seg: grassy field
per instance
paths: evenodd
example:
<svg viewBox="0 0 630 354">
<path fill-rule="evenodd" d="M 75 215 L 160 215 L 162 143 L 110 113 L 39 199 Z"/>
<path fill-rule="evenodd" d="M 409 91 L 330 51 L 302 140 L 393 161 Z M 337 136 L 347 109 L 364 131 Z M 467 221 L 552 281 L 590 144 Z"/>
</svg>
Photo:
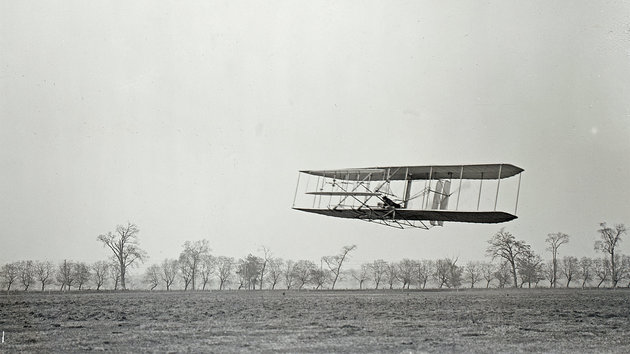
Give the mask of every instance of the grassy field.
<svg viewBox="0 0 630 354">
<path fill-rule="evenodd" d="M 218 352 L 484 352 L 630 352 L 630 291 L 624 289 L 610 290 L 545 289 L 527 290 L 494 290 L 426 291 L 285 291 L 134 292 L 15 293 L 0 295 L 0 330 L 5 332 L 5 342 L 0 347 L 0 352 L 74 352 L 97 351 Z"/>
</svg>

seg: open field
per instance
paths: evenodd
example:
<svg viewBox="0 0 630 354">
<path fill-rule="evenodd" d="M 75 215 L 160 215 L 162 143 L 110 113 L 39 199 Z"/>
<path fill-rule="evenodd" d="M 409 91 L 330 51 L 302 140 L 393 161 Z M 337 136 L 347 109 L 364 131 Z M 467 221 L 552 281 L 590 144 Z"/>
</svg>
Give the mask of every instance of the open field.
<svg viewBox="0 0 630 354">
<path fill-rule="evenodd" d="M 630 352 L 630 291 L 622 289 L 612 290 L 559 290 L 537 289 L 533 290 L 402 291 L 233 291 L 191 292 L 15 293 L 0 296 L 0 330 L 5 331 L 5 342 L 0 348 L 0 352 L 46 351 L 63 352 L 105 351 L 212 352 L 538 352 Z"/>
</svg>

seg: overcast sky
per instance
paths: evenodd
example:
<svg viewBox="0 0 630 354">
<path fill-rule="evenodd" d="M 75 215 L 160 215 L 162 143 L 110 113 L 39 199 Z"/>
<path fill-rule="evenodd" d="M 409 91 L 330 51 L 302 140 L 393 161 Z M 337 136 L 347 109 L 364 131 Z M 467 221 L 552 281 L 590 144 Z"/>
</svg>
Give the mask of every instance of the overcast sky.
<svg viewBox="0 0 630 354">
<path fill-rule="evenodd" d="M 592 256 L 599 222 L 630 224 L 630 5 L 621 1 L 225 1 L 0 1 L 0 263 L 23 259 L 96 261 L 109 255 L 95 237 L 129 221 L 139 225 L 141 245 L 150 253 L 149 263 L 177 257 L 185 240 L 209 239 L 214 254 L 243 257 L 265 246 L 282 258 L 319 260 L 320 256 L 335 254 L 344 245 L 357 244 L 352 263 L 383 259 L 458 257 L 462 260 L 482 260 L 488 239 L 503 226 L 548 259 L 544 241 L 548 232 L 566 232 L 572 237 L 560 255 Z M 447 224 L 430 230 L 398 230 L 373 224 L 298 212 L 291 209 L 298 170 L 400 165 L 502 163 L 524 167 L 517 220 L 499 225 Z M 620 250 L 630 254 L 630 234 Z"/>
</svg>

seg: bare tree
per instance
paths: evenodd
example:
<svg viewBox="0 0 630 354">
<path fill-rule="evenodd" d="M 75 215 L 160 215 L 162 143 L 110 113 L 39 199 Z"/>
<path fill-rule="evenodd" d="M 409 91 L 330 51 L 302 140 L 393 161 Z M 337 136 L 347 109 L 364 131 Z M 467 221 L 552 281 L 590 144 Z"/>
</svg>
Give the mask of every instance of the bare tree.
<svg viewBox="0 0 630 354">
<path fill-rule="evenodd" d="M 312 284 L 316 286 L 316 290 L 323 288 L 326 283 L 330 280 L 330 275 L 331 273 L 324 270 L 325 269 L 317 268 L 313 268 L 309 276 L 309 279 Z"/>
<path fill-rule="evenodd" d="M 116 259 L 113 259 L 109 266 L 109 273 L 111 277 L 114 284 L 114 290 L 118 290 L 118 288 L 120 284 L 121 275 L 120 264 Z"/>
<path fill-rule="evenodd" d="M 399 268 L 397 269 L 398 278 L 403 284 L 403 289 L 405 288 L 409 289 L 412 282 L 416 275 L 416 265 L 414 261 L 409 259 L 404 259 L 399 262 L 395 265 Z"/>
<path fill-rule="evenodd" d="M 627 230 L 624 224 L 618 224 L 613 228 L 608 227 L 605 222 L 599 224 L 601 228 L 598 230 L 601 240 L 596 241 L 594 247 L 596 251 L 600 251 L 604 253 L 608 253 L 610 256 L 610 263 L 611 271 L 610 275 L 611 279 L 612 287 L 615 288 L 619 280 L 618 257 L 616 257 L 616 248 L 622 240 L 622 236 L 626 234 Z"/>
<path fill-rule="evenodd" d="M 369 264 L 362 264 L 358 270 L 354 269 L 350 272 L 351 276 L 356 280 L 359 282 L 359 289 L 363 289 L 363 285 L 365 281 L 369 279 L 370 269 L 370 268 Z"/>
<path fill-rule="evenodd" d="M 20 277 L 19 277 L 21 282 L 24 287 L 24 291 L 28 291 L 28 287 L 35 282 L 35 270 L 33 261 L 29 260 L 23 261 L 18 262 L 18 266 Z"/>
<path fill-rule="evenodd" d="M 448 283 L 449 269 L 449 267 L 447 263 L 444 259 L 440 259 L 435 262 L 435 265 L 434 272 L 433 276 L 440 289 Z"/>
<path fill-rule="evenodd" d="M 483 278 L 486 282 L 486 288 L 489 288 L 490 283 L 495 279 L 495 276 L 496 268 L 494 264 L 486 262 L 484 262 L 480 264 L 480 271 Z"/>
<path fill-rule="evenodd" d="M 153 264 L 146 269 L 144 279 L 147 284 L 148 284 L 151 291 L 153 290 L 159 285 L 161 272 L 161 268 L 158 264 Z"/>
<path fill-rule="evenodd" d="M 592 280 L 593 278 L 593 260 L 590 258 L 586 257 L 582 257 L 579 262 L 579 275 L 582 280 L 582 288 L 585 288 L 586 284 Z"/>
<path fill-rule="evenodd" d="M 280 258 L 271 257 L 268 261 L 268 276 L 267 281 L 270 285 L 272 290 L 273 290 L 283 276 L 283 273 L 282 269 L 285 262 Z"/>
<path fill-rule="evenodd" d="M 466 263 L 463 271 L 465 279 L 471 284 L 471 288 L 474 288 L 474 285 L 482 279 L 481 263 L 477 261 L 470 261 Z"/>
<path fill-rule="evenodd" d="M 187 291 L 191 283 L 193 278 L 192 273 L 192 269 L 189 264 L 185 264 L 187 263 L 181 261 L 181 257 L 180 255 L 180 259 L 177 263 L 177 264 L 179 268 L 179 272 L 178 272 L 183 281 L 184 285 L 184 291 Z"/>
<path fill-rule="evenodd" d="M 255 290 L 256 286 L 259 282 L 259 278 L 261 274 L 261 270 L 263 262 L 262 258 L 250 254 L 244 259 L 240 259 L 237 265 L 236 273 L 239 278 L 239 289 L 244 287 Z"/>
<path fill-rule="evenodd" d="M 178 274 L 179 269 L 179 265 L 178 260 L 174 259 L 165 259 L 161 264 L 160 279 L 165 283 L 166 291 L 170 291 L 171 287 L 175 280 Z"/>
<path fill-rule="evenodd" d="M 136 225 L 128 222 L 126 226 L 118 225 L 113 233 L 102 234 L 97 237 L 97 240 L 101 242 L 111 250 L 119 266 L 120 278 L 121 289 L 126 290 L 125 277 L 128 268 L 138 264 L 136 262 L 143 262 L 147 256 L 145 251 L 139 247 L 138 238 L 139 229 Z"/>
<path fill-rule="evenodd" d="M 381 281 L 386 274 L 387 272 L 388 267 L 388 263 L 385 261 L 381 259 L 377 260 L 376 260 L 369 264 L 370 269 L 371 273 L 371 277 L 373 280 L 375 284 L 375 289 L 378 289 L 379 286 Z"/>
<path fill-rule="evenodd" d="M 109 262 L 101 260 L 96 262 L 92 265 L 92 269 L 93 279 L 96 286 L 96 291 L 100 290 L 104 283 L 106 279 L 109 272 L 110 265 Z"/>
<path fill-rule="evenodd" d="M 229 283 L 234 268 L 235 262 L 234 258 L 230 257 L 222 256 L 217 257 L 217 273 L 219 281 L 219 290 L 223 290 L 225 286 Z"/>
<path fill-rule="evenodd" d="M 564 276 L 567 280 L 566 287 L 568 288 L 572 279 L 578 272 L 578 266 L 579 262 L 577 258 L 572 256 L 564 256 L 561 261 L 561 270 Z"/>
<path fill-rule="evenodd" d="M 88 282 L 91 276 L 90 267 L 86 263 L 82 262 L 77 262 L 73 264 L 73 268 L 72 270 L 74 274 L 75 283 L 78 290 L 83 290 L 83 285 Z"/>
<path fill-rule="evenodd" d="M 49 261 L 39 261 L 35 263 L 35 277 L 37 281 L 41 284 L 41 292 L 45 291 L 45 286 L 50 284 L 54 281 L 52 278 L 54 274 L 54 264 Z"/>
<path fill-rule="evenodd" d="M 352 245 L 350 246 L 344 246 L 339 254 L 332 256 L 326 256 L 322 258 L 323 261 L 327 266 L 333 274 L 332 285 L 331 289 L 334 289 L 337 282 L 341 273 L 341 269 L 344 262 L 350 252 L 356 249 L 357 245 Z"/>
<path fill-rule="evenodd" d="M 285 283 L 287 289 L 291 289 L 291 288 L 294 284 L 296 271 L 295 269 L 296 263 L 291 260 L 287 260 L 285 264 L 284 271 L 283 271 Z"/>
<path fill-rule="evenodd" d="M 438 285 L 440 289 L 445 285 L 449 288 L 456 288 L 461 286 L 462 269 L 456 264 L 458 259 L 444 258 L 436 261 L 436 264 L 434 276 Z"/>
<path fill-rule="evenodd" d="M 59 266 L 57 271 L 56 278 L 58 283 L 61 284 L 60 290 L 63 291 L 66 287 L 68 291 L 71 290 L 72 283 L 74 282 L 74 278 L 75 274 L 74 269 L 74 263 L 64 260 Z"/>
<path fill-rule="evenodd" d="M 259 257 L 262 261 L 260 268 L 260 273 L 259 278 L 260 280 L 259 289 L 263 289 L 263 284 L 265 275 L 266 275 L 268 270 L 267 266 L 272 256 L 271 251 L 264 246 L 262 246 L 263 256 L 262 258 Z"/>
<path fill-rule="evenodd" d="M 3 281 L 6 286 L 6 291 L 9 292 L 12 285 L 19 277 L 20 272 L 19 271 L 19 267 L 18 263 L 10 263 L 2 265 L 1 273 Z"/>
<path fill-rule="evenodd" d="M 564 244 L 569 242 L 569 235 L 559 232 L 555 233 L 550 233 L 545 241 L 549 245 L 547 249 L 552 253 L 552 275 L 551 282 L 554 289 L 556 286 L 558 263 L 557 259 L 558 251 L 559 247 Z"/>
<path fill-rule="evenodd" d="M 398 272 L 398 268 L 396 264 L 392 262 L 386 264 L 384 277 L 386 282 L 389 286 L 389 289 L 393 289 L 394 284 L 395 284 L 399 281 Z"/>
<path fill-rule="evenodd" d="M 214 274 L 216 265 L 215 264 L 216 260 L 212 255 L 208 254 L 204 255 L 201 261 L 200 271 L 202 282 L 202 290 L 205 290 L 207 285 L 209 284 L 211 275 Z"/>
<path fill-rule="evenodd" d="M 524 242 L 517 239 L 510 233 L 502 229 L 494 235 L 488 242 L 490 244 L 485 253 L 493 259 L 502 258 L 510 265 L 512 274 L 514 287 L 518 287 L 517 272 L 517 260 L 524 254 L 530 251 L 530 246 Z"/>
<path fill-rule="evenodd" d="M 523 253 L 522 256 L 517 259 L 518 268 L 518 272 L 521 278 L 521 286 L 522 288 L 524 283 L 527 283 L 530 289 L 533 282 L 536 286 L 540 280 L 544 279 L 544 261 L 541 256 L 534 254 L 531 250 Z"/>
<path fill-rule="evenodd" d="M 504 288 L 507 284 L 509 282 L 511 275 L 512 277 L 511 270 L 511 265 L 506 261 L 505 261 L 500 264 L 495 273 L 495 279 L 497 279 L 499 288 Z"/>
<path fill-rule="evenodd" d="M 434 267 L 434 262 L 430 260 L 423 260 L 415 262 L 416 266 L 416 279 L 419 288 L 425 289 L 427 283 L 433 271 Z"/>
<path fill-rule="evenodd" d="M 196 290 L 196 284 L 195 282 L 198 275 L 198 271 L 204 257 L 210 254 L 209 241 L 205 239 L 192 242 L 187 240 L 183 245 L 184 249 L 180 254 L 179 259 L 180 268 L 182 271 L 182 275 L 186 275 L 186 278 L 191 286 L 192 290 Z"/>
<path fill-rule="evenodd" d="M 317 269 L 315 263 L 309 260 L 300 260 L 296 262 L 296 263 L 293 269 L 294 274 L 293 277 L 296 280 L 298 289 L 302 289 L 304 285 L 308 284 L 311 280 L 312 272 L 313 270 Z"/>
<path fill-rule="evenodd" d="M 610 275 L 610 260 L 607 258 L 596 258 L 593 263 L 593 269 L 596 277 L 599 281 L 597 285 L 598 289 L 605 281 L 609 279 Z"/>
</svg>

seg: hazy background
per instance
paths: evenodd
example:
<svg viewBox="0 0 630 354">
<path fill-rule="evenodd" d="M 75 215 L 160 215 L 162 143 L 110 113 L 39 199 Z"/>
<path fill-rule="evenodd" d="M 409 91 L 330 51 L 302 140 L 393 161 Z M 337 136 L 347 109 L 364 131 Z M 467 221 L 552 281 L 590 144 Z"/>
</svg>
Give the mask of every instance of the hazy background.
<svg viewBox="0 0 630 354">
<path fill-rule="evenodd" d="M 358 244 L 351 264 L 377 259 L 458 257 L 462 260 L 482 260 L 488 239 L 503 226 L 547 258 L 544 240 L 549 232 L 568 232 L 572 240 L 560 250 L 565 255 L 592 256 L 599 221 L 630 224 L 630 5 L 621 1 L 292 1 L 63 1 L 0 1 L 0 263 L 23 259 L 93 261 L 110 255 L 95 238 L 130 220 L 141 228 L 140 241 L 154 263 L 179 254 L 184 241 L 208 238 L 214 254 L 243 257 L 266 246 L 278 257 L 315 260 L 336 253 L 343 245 Z M 402 231 L 364 222 L 323 217 L 291 210 L 298 170 L 397 165 L 496 163 L 511 163 L 524 168 L 517 221 L 498 225 L 447 224 L 442 228 Z M 620 249 L 630 253 L 630 239 Z"/>
</svg>

